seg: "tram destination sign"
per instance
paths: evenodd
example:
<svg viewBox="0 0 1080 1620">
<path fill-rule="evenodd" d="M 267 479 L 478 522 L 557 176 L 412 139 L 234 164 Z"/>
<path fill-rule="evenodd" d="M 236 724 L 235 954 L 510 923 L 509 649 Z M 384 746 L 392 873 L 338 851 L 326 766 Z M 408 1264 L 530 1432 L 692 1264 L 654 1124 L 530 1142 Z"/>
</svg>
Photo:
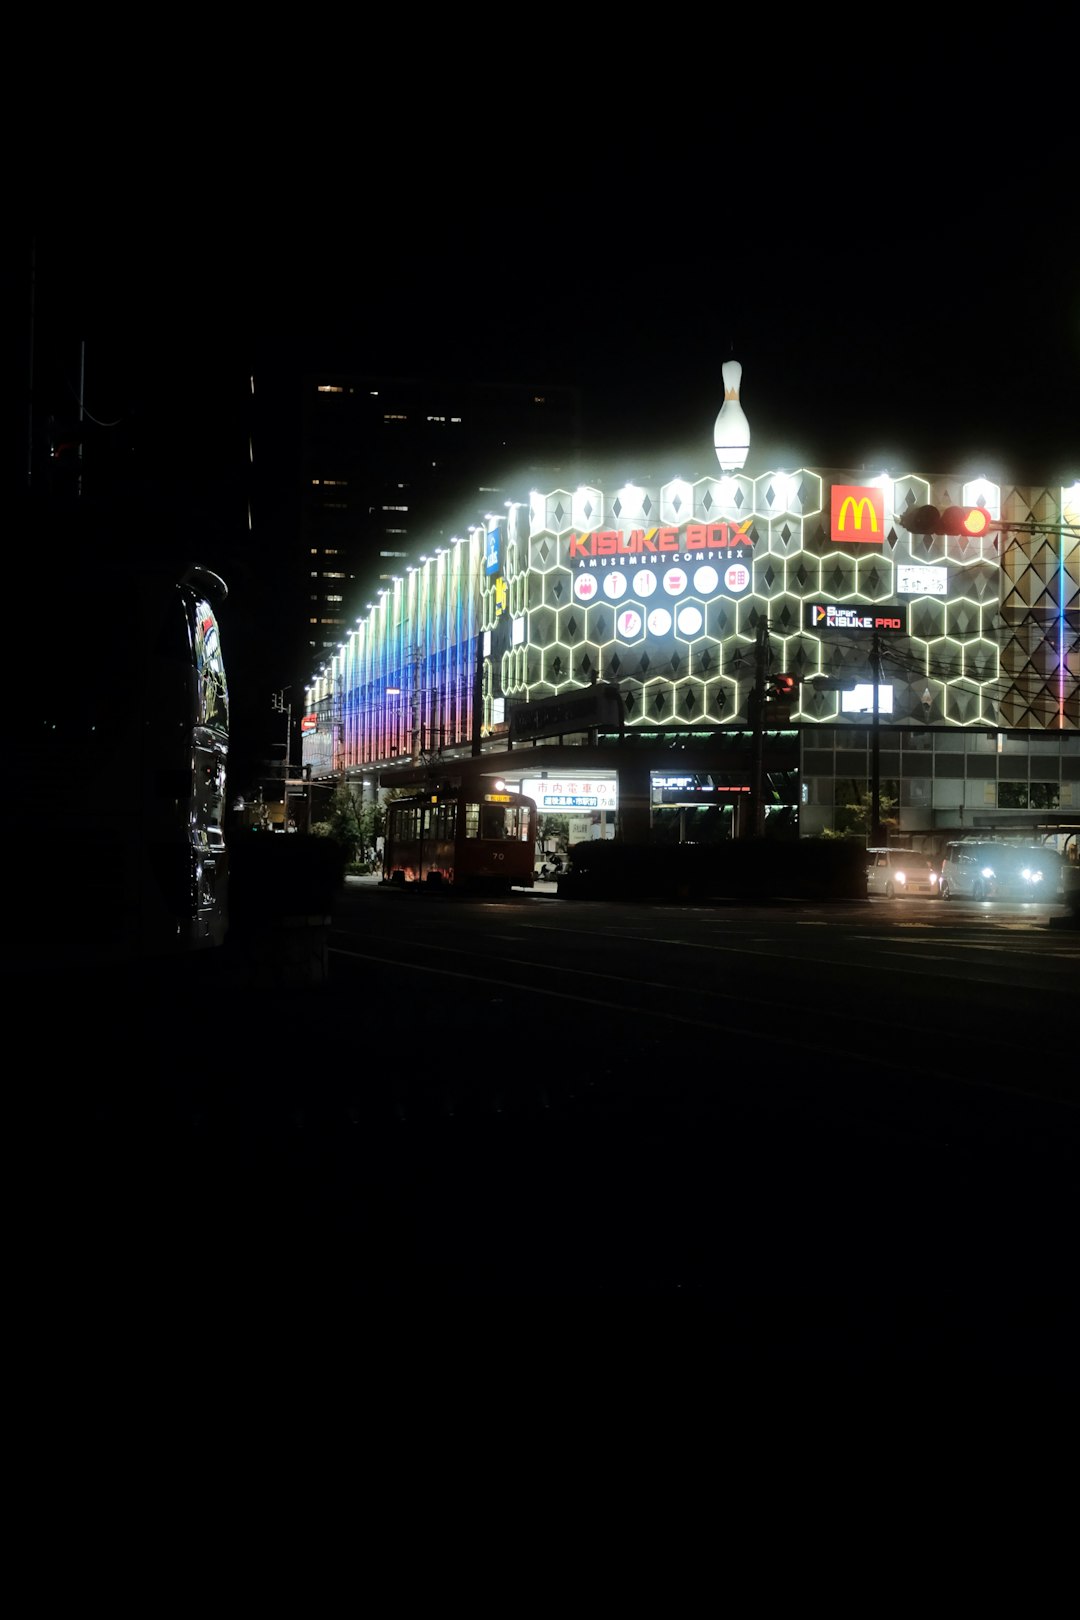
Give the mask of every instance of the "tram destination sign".
<svg viewBox="0 0 1080 1620">
<path fill-rule="evenodd" d="M 808 603 L 805 610 L 804 628 L 818 632 L 836 630 L 887 634 L 907 634 L 908 605 L 880 605 Z"/>
</svg>

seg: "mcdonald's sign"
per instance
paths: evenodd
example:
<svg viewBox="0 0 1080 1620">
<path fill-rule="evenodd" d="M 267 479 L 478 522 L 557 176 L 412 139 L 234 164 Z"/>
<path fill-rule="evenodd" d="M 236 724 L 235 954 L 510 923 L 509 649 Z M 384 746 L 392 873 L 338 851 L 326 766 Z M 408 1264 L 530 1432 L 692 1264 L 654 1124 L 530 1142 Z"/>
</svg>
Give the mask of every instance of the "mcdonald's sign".
<svg viewBox="0 0 1080 1620">
<path fill-rule="evenodd" d="M 842 543 L 882 543 L 884 532 L 884 497 L 881 489 L 865 486 L 832 485 L 831 494 L 831 540 Z"/>
</svg>

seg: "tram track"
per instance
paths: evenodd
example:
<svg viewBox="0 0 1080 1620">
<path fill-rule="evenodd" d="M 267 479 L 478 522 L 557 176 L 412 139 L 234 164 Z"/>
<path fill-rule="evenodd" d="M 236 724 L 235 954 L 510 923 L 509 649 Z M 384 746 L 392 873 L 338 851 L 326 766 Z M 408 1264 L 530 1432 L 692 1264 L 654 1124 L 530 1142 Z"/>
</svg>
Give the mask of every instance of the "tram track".
<svg viewBox="0 0 1080 1620">
<path fill-rule="evenodd" d="M 515 1007 L 521 1031 L 531 1028 L 537 1004 L 559 1005 L 560 1013 L 580 1009 L 583 1017 L 630 1020 L 643 1044 L 658 1038 L 693 1041 L 694 1049 L 739 1050 L 747 1061 L 766 1030 L 772 1061 L 789 1062 L 794 1072 L 851 1070 L 907 1088 L 929 1084 L 1071 1104 L 1073 1088 L 1053 1070 L 1041 1075 L 1031 1069 L 1029 1036 L 1020 1024 L 995 1032 L 993 1068 L 973 1060 L 966 1022 L 962 1028 L 946 998 L 919 1008 L 917 1028 L 899 1027 L 884 1038 L 880 1001 L 863 1008 L 852 995 L 836 1018 L 813 999 L 838 971 L 849 972 L 857 963 L 826 960 L 788 962 L 802 977 L 802 1000 L 790 994 L 779 1024 L 776 989 L 758 990 L 741 975 L 730 981 L 697 975 L 689 993 L 685 973 L 629 977 L 577 962 L 563 963 L 471 945 L 466 961 L 461 945 L 416 938 L 376 950 L 334 933 L 330 951 L 339 970 L 387 970 L 392 980 L 406 975 L 438 980 L 446 991 L 490 1011 L 498 998 L 500 1033 L 513 1024 Z M 979 997 L 992 1006 L 998 988 L 987 984 Z M 649 944 L 682 947 L 686 941 L 651 938 Z M 955 987 L 968 993 L 972 987 L 957 977 Z M 938 968 L 939 991 L 944 981 Z"/>
</svg>

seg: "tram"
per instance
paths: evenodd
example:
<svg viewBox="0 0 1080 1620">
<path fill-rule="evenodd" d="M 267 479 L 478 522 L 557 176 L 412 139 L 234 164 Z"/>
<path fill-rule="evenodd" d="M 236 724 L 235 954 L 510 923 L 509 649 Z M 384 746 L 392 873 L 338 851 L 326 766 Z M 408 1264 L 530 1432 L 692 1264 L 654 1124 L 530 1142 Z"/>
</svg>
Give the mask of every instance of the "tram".
<svg viewBox="0 0 1080 1620">
<path fill-rule="evenodd" d="M 439 790 L 390 801 L 386 808 L 383 859 L 383 882 L 403 886 L 416 884 L 459 891 L 501 893 L 515 887 L 532 888 L 534 881 L 534 848 L 537 829 L 537 808 L 534 800 L 512 790 L 483 791 L 474 786 Z"/>
</svg>

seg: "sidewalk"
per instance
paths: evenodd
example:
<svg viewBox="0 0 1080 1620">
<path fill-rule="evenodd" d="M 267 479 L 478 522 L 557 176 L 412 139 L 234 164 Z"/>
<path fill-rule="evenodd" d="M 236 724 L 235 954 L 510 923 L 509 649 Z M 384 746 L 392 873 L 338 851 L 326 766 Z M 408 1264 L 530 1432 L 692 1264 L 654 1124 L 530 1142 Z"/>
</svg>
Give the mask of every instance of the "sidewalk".
<svg viewBox="0 0 1080 1620">
<path fill-rule="evenodd" d="M 531 889 L 524 886 L 515 886 L 512 892 L 523 893 L 545 894 L 554 896 L 558 894 L 558 882 L 554 880 L 546 880 L 536 879 Z M 389 890 L 393 885 L 384 885 L 380 874 L 364 874 L 360 875 L 346 874 L 346 886 L 354 885 L 378 888 L 386 886 Z"/>
</svg>

